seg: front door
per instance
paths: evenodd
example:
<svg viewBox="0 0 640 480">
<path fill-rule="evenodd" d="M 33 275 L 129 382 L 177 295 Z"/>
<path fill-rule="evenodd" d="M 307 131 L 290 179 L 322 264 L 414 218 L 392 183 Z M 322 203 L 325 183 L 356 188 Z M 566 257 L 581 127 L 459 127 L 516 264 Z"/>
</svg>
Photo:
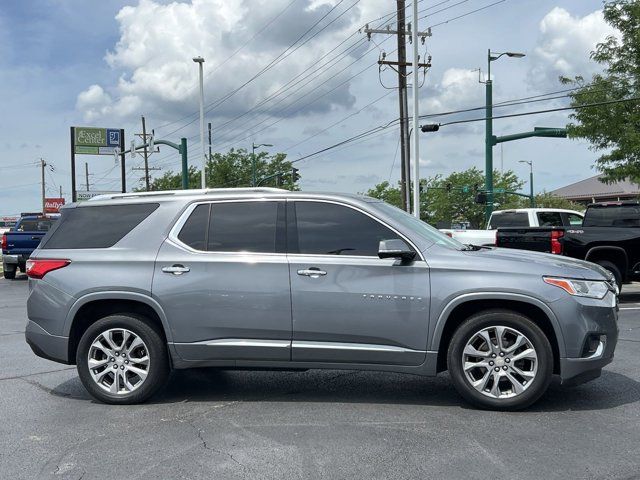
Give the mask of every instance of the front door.
<svg viewBox="0 0 640 480">
<path fill-rule="evenodd" d="M 152 293 L 164 310 L 171 326 L 176 350 L 184 360 L 267 360 L 290 361 L 291 313 L 288 265 L 284 251 L 284 201 L 234 201 L 201 203 L 190 207 L 161 247 L 156 261 Z"/>
<path fill-rule="evenodd" d="M 430 300 L 429 273 L 428 266 L 418 255 L 412 263 L 404 263 L 394 259 L 379 259 L 377 253 L 380 240 L 402 238 L 398 233 L 371 216 L 353 207 L 333 202 L 296 200 L 288 203 L 288 241 L 291 284 L 293 325 L 292 361 L 340 363 L 418 365 L 425 362 Z"/>
</svg>

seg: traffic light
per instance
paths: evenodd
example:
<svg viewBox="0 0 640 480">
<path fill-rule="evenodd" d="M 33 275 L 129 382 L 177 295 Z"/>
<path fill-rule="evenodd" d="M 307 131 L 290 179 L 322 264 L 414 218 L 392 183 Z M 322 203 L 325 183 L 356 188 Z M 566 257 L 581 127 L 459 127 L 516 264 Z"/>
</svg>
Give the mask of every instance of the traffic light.
<svg viewBox="0 0 640 480">
<path fill-rule="evenodd" d="M 435 132 L 439 131 L 440 125 L 438 124 L 426 124 L 421 126 L 421 131 L 426 133 L 427 132 Z"/>
<path fill-rule="evenodd" d="M 300 180 L 300 178 L 299 169 L 292 167 L 291 177 L 292 183 L 296 184 L 295 183 Z"/>
<path fill-rule="evenodd" d="M 487 194 L 484 192 L 480 192 L 475 195 L 475 203 L 480 204 L 486 204 L 487 200 Z"/>
<path fill-rule="evenodd" d="M 445 190 L 450 193 L 452 190 L 452 184 L 451 182 L 447 182 L 445 185 Z"/>
</svg>

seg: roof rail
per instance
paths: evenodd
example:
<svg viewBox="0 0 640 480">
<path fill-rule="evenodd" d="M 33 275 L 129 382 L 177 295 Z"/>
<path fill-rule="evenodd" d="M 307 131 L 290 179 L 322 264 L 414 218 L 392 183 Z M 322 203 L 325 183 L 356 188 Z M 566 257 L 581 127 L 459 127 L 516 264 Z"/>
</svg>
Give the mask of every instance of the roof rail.
<svg viewBox="0 0 640 480">
<path fill-rule="evenodd" d="M 199 189 L 174 190 L 143 192 L 133 192 L 114 194 L 103 194 L 92 197 L 87 201 L 95 201 L 117 199 L 139 198 L 165 196 L 203 195 L 207 194 L 226 193 L 254 193 L 286 192 L 287 190 L 269 187 L 244 187 L 242 188 L 221 188 Z"/>
</svg>

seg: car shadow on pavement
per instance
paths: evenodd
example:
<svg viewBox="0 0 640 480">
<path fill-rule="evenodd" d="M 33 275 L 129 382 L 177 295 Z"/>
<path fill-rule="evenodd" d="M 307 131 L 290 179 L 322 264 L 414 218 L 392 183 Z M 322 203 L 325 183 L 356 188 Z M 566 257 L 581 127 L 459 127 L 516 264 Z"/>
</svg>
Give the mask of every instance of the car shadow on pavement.
<svg viewBox="0 0 640 480">
<path fill-rule="evenodd" d="M 446 373 L 433 378 L 381 372 L 322 370 L 296 371 L 247 371 L 198 368 L 173 372 L 166 388 L 147 402 L 147 404 L 169 404 L 181 402 L 309 402 L 452 406 L 471 408 L 454 390 Z M 578 387 L 563 387 L 555 377 L 545 396 L 527 411 L 538 412 L 606 410 L 640 401 L 640 382 L 621 374 L 605 370 L 600 378 Z M 76 376 L 50 390 L 50 394 L 82 401 L 93 401 Z"/>
</svg>

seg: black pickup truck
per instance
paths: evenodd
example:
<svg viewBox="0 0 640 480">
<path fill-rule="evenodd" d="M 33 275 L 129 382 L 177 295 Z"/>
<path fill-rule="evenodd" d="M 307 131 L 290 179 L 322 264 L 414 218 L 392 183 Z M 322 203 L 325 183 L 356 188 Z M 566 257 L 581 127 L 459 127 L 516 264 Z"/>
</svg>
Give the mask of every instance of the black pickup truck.
<svg viewBox="0 0 640 480">
<path fill-rule="evenodd" d="M 623 282 L 640 278 L 640 202 L 607 202 L 603 203 L 590 204 L 587 208 L 582 226 L 561 227 L 499 228 L 496 237 L 496 246 L 501 247 L 520 249 L 551 253 L 589 261 L 600 265 L 608 270 L 614 275 L 619 287 Z"/>
</svg>

